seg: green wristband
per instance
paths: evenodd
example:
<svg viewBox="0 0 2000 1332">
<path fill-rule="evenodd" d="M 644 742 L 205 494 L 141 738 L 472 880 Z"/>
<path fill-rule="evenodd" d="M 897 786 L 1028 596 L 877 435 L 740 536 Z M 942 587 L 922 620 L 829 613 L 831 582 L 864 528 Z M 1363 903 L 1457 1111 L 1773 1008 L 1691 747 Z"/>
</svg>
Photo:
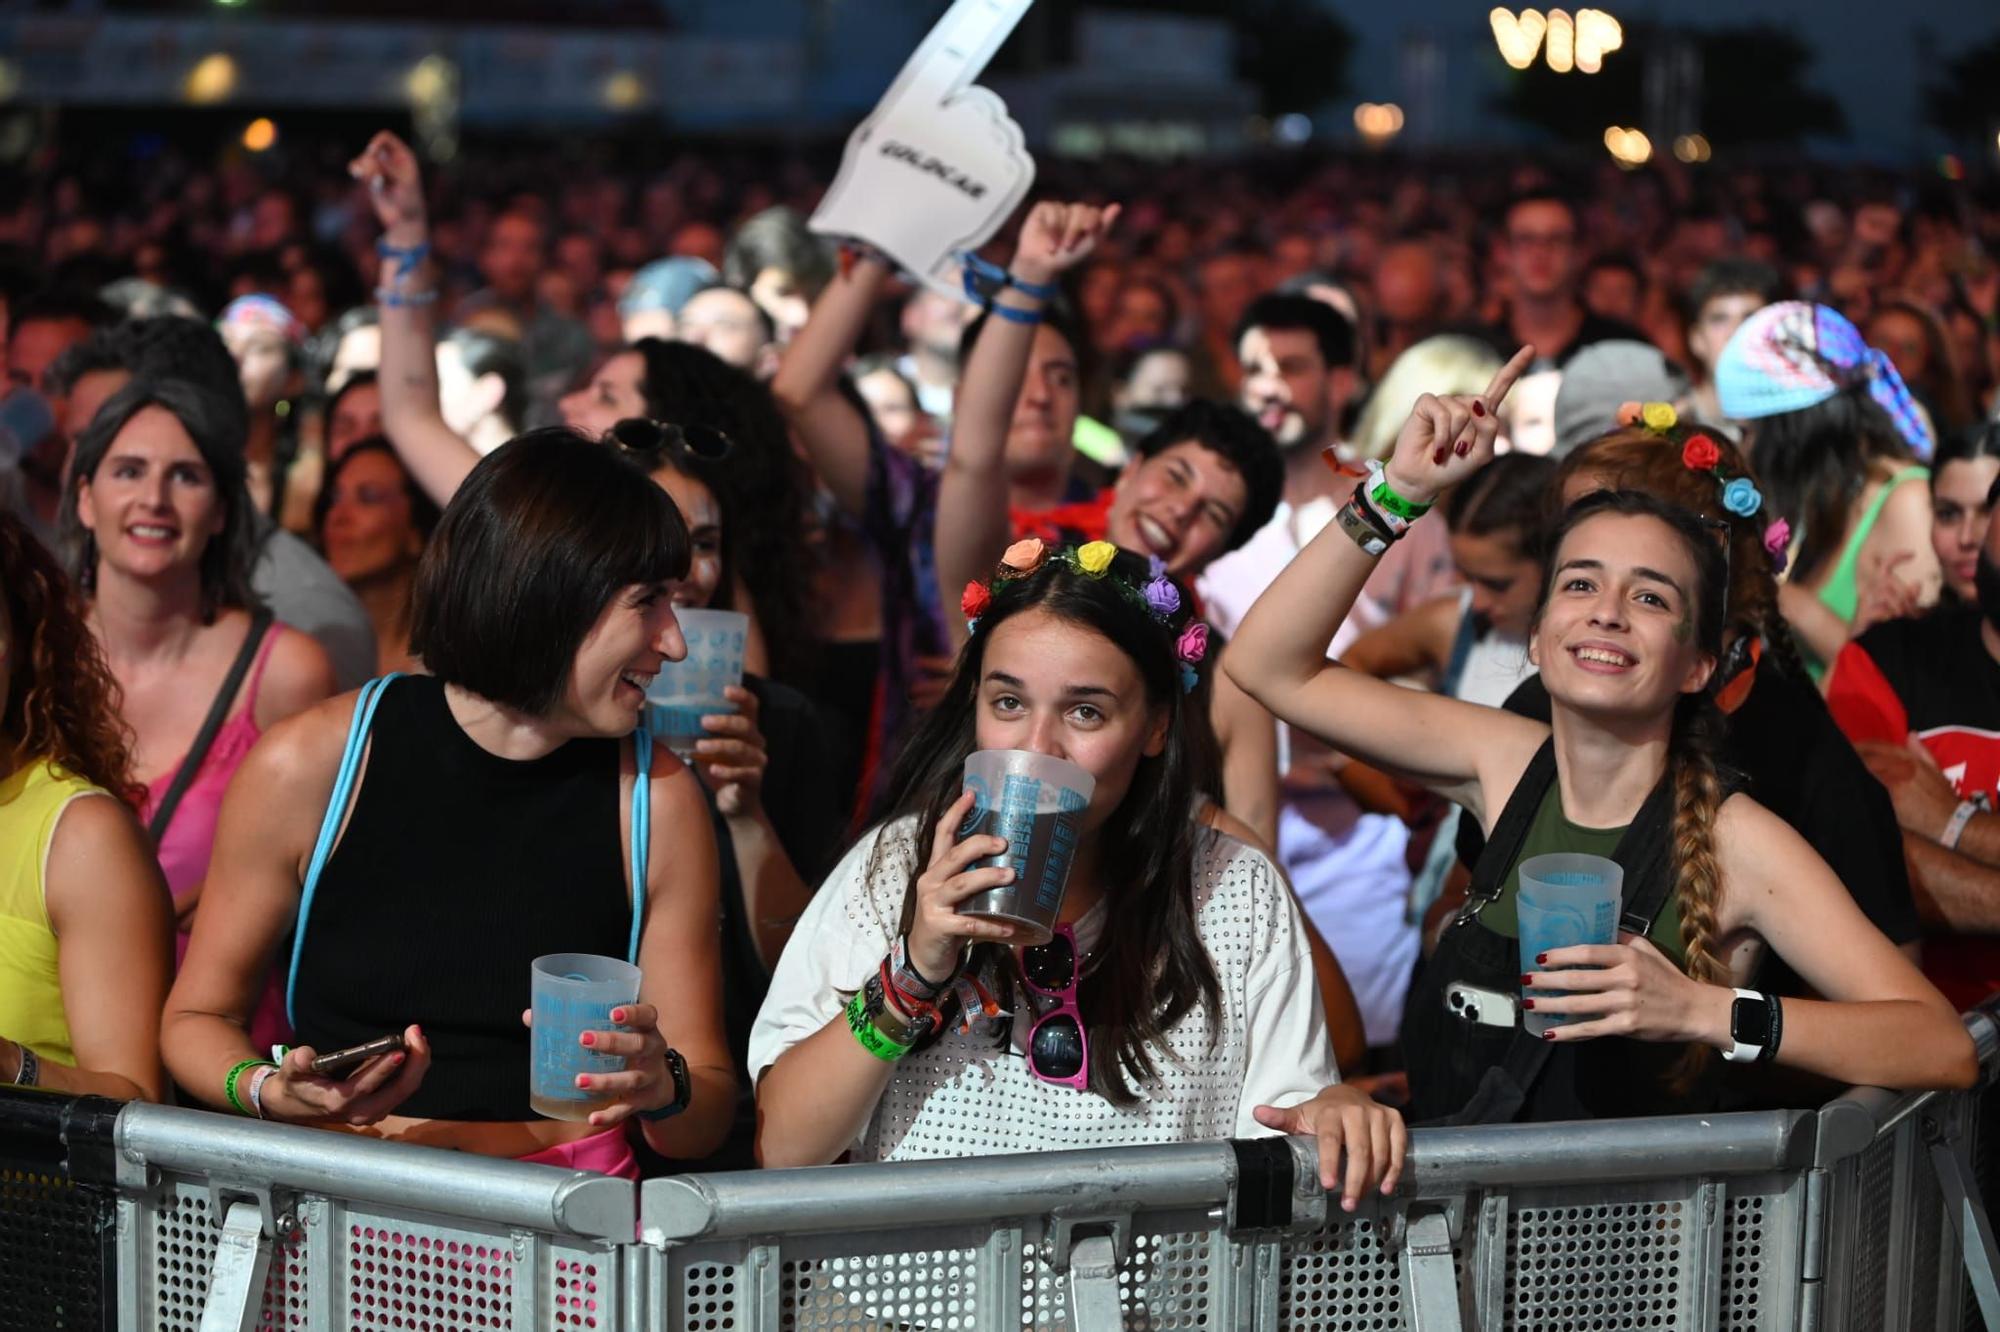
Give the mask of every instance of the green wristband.
<svg viewBox="0 0 2000 1332">
<path fill-rule="evenodd" d="M 1413 522 L 1428 513 L 1433 505 L 1427 502 L 1419 503 L 1408 500 L 1394 490 L 1384 475 L 1378 474 L 1376 483 L 1369 493 L 1369 499 L 1385 512 L 1409 522 Z"/>
<path fill-rule="evenodd" d="M 912 1046 L 895 1041 L 875 1026 L 867 1009 L 866 993 L 858 991 L 845 1010 L 848 1025 L 862 1048 L 875 1057 L 886 1062 L 896 1062 L 909 1053 Z"/>
<path fill-rule="evenodd" d="M 274 1068 L 278 1066 L 270 1060 L 261 1058 L 251 1058 L 239 1062 L 230 1069 L 225 1078 L 225 1092 L 228 1102 L 241 1114 L 247 1116 L 255 1116 L 256 1112 L 238 1096 L 238 1081 L 243 1073 L 253 1068 L 269 1066 Z"/>
</svg>

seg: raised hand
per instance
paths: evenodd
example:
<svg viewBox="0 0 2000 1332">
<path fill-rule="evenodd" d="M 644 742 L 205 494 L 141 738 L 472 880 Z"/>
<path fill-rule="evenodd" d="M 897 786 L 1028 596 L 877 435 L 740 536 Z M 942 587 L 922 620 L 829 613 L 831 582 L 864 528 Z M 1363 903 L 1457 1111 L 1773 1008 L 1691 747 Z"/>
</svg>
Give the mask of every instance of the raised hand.
<svg viewBox="0 0 2000 1332">
<path fill-rule="evenodd" d="M 1034 206 L 1024 223 L 1010 270 L 1016 276 L 1034 283 L 1047 283 L 1083 262 L 1093 253 L 1115 223 L 1122 209 L 1118 204 L 1102 207 L 1081 203 L 1042 202 Z"/>
<path fill-rule="evenodd" d="M 299 1123 L 328 1122 L 360 1127 L 372 1124 L 396 1110 L 420 1085 L 431 1061 L 431 1052 L 420 1028 L 413 1024 L 404 1031 L 406 1051 L 372 1057 L 344 1078 L 337 1079 L 313 1073 L 310 1066 L 317 1054 L 309 1045 L 289 1050 L 277 1071 L 266 1079 L 260 1098 L 266 1118 Z"/>
<path fill-rule="evenodd" d="M 349 166 L 350 175 L 365 186 L 373 209 L 391 244 L 410 245 L 426 239 L 428 223 L 420 169 L 415 155 L 408 145 L 391 131 L 379 131 Z"/>
<path fill-rule="evenodd" d="M 1398 437 L 1384 473 L 1396 494 L 1414 503 L 1427 503 L 1492 460 L 1498 428 L 1498 407 L 1535 357 L 1533 347 L 1523 347 L 1497 372 L 1482 395 L 1420 395 Z"/>
</svg>

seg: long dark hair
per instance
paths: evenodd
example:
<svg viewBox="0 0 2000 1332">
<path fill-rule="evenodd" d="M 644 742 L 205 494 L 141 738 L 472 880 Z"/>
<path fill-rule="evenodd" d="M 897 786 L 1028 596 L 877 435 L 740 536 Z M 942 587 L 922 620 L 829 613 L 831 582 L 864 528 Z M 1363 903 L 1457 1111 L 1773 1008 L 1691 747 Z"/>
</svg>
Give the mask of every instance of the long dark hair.
<svg viewBox="0 0 2000 1332">
<path fill-rule="evenodd" d="M 808 682 L 818 635 L 808 613 L 809 558 L 805 544 L 805 497 L 811 489 L 804 468 L 792 448 L 787 427 L 767 387 L 699 346 L 646 338 L 632 345 L 646 364 L 641 389 L 651 419 L 718 430 L 732 441 L 729 456 L 700 478 L 710 484 L 727 513 L 755 514 L 757 521 L 738 525 L 737 560 L 726 567 L 714 606 L 751 612 L 763 632 L 774 678 L 794 686 Z M 732 606 L 734 578 L 739 570 L 752 606 Z"/>
<path fill-rule="evenodd" d="M 233 416 L 226 401 L 191 381 L 141 377 L 128 383 L 107 399 L 79 437 L 61 505 L 61 533 L 76 580 L 87 594 L 95 592 L 99 554 L 94 534 L 83 526 L 77 510 L 81 488 L 94 477 L 116 438 L 143 409 L 156 405 L 173 415 L 191 439 L 213 479 L 224 514 L 223 530 L 203 548 L 200 560 L 201 613 L 204 623 L 212 623 L 220 610 L 248 608 L 257 602 L 250 580 L 257 550 L 254 507 L 248 490 L 243 438 L 232 434 Z"/>
<path fill-rule="evenodd" d="M 1676 701 L 1667 766 L 1673 780 L 1674 806 L 1670 836 L 1670 867 L 1680 908 L 1685 974 L 1705 984 L 1727 985 L 1731 973 L 1716 951 L 1722 879 L 1714 845 L 1714 824 L 1725 795 L 1717 759 L 1723 720 L 1713 698 L 1718 676 L 1712 675 L 1708 686 Z M 1567 508 L 1551 536 L 1549 565 L 1555 570 L 1563 542 L 1580 523 L 1603 514 L 1653 517 L 1668 526 L 1680 540 L 1695 567 L 1694 640 L 1700 650 L 1721 659 L 1729 567 L 1721 543 L 1693 512 L 1642 490 L 1604 490 L 1584 496 Z M 1708 1046 L 1692 1045 L 1674 1073 L 1675 1088 L 1686 1092 L 1707 1063 Z M 1558 574 L 1545 580 L 1535 619 L 1539 624 Z"/>
<path fill-rule="evenodd" d="M 0 696 L 0 775 L 11 774 L 29 763 L 45 760 L 138 806 L 145 790 L 132 781 L 132 736 L 122 720 L 122 693 L 87 622 L 84 606 L 54 556 L 40 544 L 16 516 L 0 508 L 0 638 L 6 639 L 4 691 Z"/>
<path fill-rule="evenodd" d="M 1149 703 L 1168 712 L 1165 746 L 1160 755 L 1141 759 L 1129 791 L 1099 829 L 1098 867 L 1111 909 L 1097 967 L 1083 977 L 1079 995 L 1091 1051 L 1090 1090 L 1121 1107 L 1139 1100 L 1134 1084 L 1156 1079 L 1156 1053 L 1168 1031 L 1199 1004 L 1206 1011 L 1212 1040 L 1221 1010 L 1221 993 L 1211 958 L 1199 937 L 1193 873 L 1199 838 L 1194 804 L 1206 785 L 1200 748 L 1192 740 L 1190 711 L 1203 693 L 1184 694 L 1172 632 L 1119 592 L 1114 577 L 1136 586 L 1148 577 L 1146 561 L 1121 551 L 1108 578 L 1092 578 L 1052 558 L 1035 575 L 999 585 L 968 641 L 946 693 L 905 746 L 890 780 L 888 824 L 913 815 L 920 830 L 932 828 L 961 793 L 964 760 L 975 750 L 975 708 L 987 645 L 1001 623 L 1033 609 L 1101 635 L 1126 652 L 1142 676 Z M 979 944 L 967 964 L 1002 994 L 1012 994 L 1017 972 L 1006 948 Z M 910 864 L 901 928 L 907 931 L 914 912 L 916 880 L 923 866 Z"/>
<path fill-rule="evenodd" d="M 1836 558 L 1848 535 L 1848 516 L 1878 461 L 1909 462 L 1913 457 L 1891 417 L 1869 395 L 1865 384 L 1846 388 L 1814 406 L 1754 420 L 1750 460 L 1777 515 L 1787 518 L 1802 535 L 1792 576 L 1794 581 L 1813 581 L 1828 560 Z"/>
</svg>

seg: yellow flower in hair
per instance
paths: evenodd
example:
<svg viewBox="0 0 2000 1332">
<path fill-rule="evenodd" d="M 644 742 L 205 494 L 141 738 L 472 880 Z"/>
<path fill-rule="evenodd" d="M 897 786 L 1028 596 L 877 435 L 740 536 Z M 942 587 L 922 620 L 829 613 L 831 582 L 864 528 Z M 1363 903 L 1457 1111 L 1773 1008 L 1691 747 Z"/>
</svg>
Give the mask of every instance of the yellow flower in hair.
<svg viewBox="0 0 2000 1332">
<path fill-rule="evenodd" d="M 1670 403 L 1662 402 L 1650 402 L 1645 404 L 1642 410 L 1642 418 L 1646 427 L 1654 432 L 1662 432 L 1674 428 L 1677 423 L 1677 413 Z"/>
<path fill-rule="evenodd" d="M 1077 550 L 1078 564 L 1085 573 L 1094 577 L 1103 575 L 1109 568 L 1117 552 L 1116 544 L 1102 540 L 1088 543 Z"/>
</svg>

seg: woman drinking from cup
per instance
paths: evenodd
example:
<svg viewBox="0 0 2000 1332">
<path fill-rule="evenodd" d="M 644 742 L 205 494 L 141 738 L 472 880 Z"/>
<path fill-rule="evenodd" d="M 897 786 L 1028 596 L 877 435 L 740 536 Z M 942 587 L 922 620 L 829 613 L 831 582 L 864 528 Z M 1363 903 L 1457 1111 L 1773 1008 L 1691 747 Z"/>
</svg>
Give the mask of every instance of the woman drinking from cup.
<svg viewBox="0 0 2000 1332">
<path fill-rule="evenodd" d="M 1560 1119 L 1651 1112 L 1705 1099 L 1708 1054 L 1778 1062 L 1844 1081 L 1894 1087 L 1966 1087 L 1977 1073 L 1972 1044 L 1947 1003 L 1868 921 L 1809 845 L 1780 820 L 1725 783 L 1710 755 L 1714 710 L 1709 690 L 1722 649 L 1727 574 L 1721 545 L 1695 517 L 1650 495 L 1606 490 L 1572 505 L 1551 537 L 1550 574 L 1528 643 L 1553 703 L 1552 724 L 1390 685 L 1324 661 L 1323 648 L 1380 555 L 1438 496 L 1492 456 L 1496 408 L 1533 353 L 1524 348 L 1481 397 L 1420 397 L 1382 477 L 1358 494 L 1264 594 L 1240 629 L 1231 669 L 1245 689 L 1290 723 L 1460 803 L 1488 835 L 1469 899 L 1412 996 L 1404 1029 L 1415 1117 Z M 1512 923 L 1522 862 L 1536 853 L 1608 849 L 1622 868 L 1624 939 L 1551 949 L 1522 966 Z M 1783 1001 L 1732 986 L 1769 946 L 1826 999 Z M 1516 1006 L 1561 1020 L 1538 1040 L 1520 1028 Z"/>
<path fill-rule="evenodd" d="M 945 696 L 906 747 L 891 788 L 893 813 L 846 856 L 794 930 L 751 1039 L 764 1165 L 933 1157 L 1241 1136 L 1271 1129 L 1319 1134 L 1322 1178 L 1333 1187 L 1343 1146 L 1347 1203 L 1375 1182 L 1392 1188 L 1403 1155 L 1400 1121 L 1353 1089 L 1337 1085 L 1304 933 L 1286 887 L 1263 854 L 1198 822 L 1199 774 L 1187 690 L 1198 681 L 1207 642 L 1187 592 L 1146 561 L 1103 542 L 1051 551 L 1031 539 L 1010 548 L 990 583 L 968 586 L 963 607 L 976 621 Z M 1068 774 L 1052 814 L 1027 783 L 1006 782 L 976 807 L 973 758 Z M 998 889 L 1022 898 L 1049 888 L 1038 927 L 969 915 L 968 900 Z M 974 814 L 1026 829 L 1018 839 L 964 831 Z M 1009 854 L 1024 873 L 983 863 Z M 1068 879 L 1047 873 L 1069 850 Z"/>
<path fill-rule="evenodd" d="M 162 1045 L 175 1079 L 212 1105 L 289 1121 L 363 1127 L 376 1136 L 632 1174 L 626 1122 L 638 1116 L 650 1146 L 669 1158 L 701 1158 L 722 1140 L 732 1109 L 733 1077 L 721 1023 L 717 976 L 715 850 L 695 777 L 637 727 L 652 674 L 684 651 L 669 592 L 688 569 L 688 533 L 669 497 L 620 455 L 559 428 L 521 435 L 480 462 L 454 497 L 418 570 L 411 645 L 433 675 L 385 679 L 278 726 L 250 755 L 225 807 L 209 889 L 213 893 L 168 1006 Z M 623 1058 L 623 1071 L 576 1075 L 573 1086 L 594 1101 L 585 1120 L 536 1120 L 530 1107 L 529 1034 L 522 1025 L 533 961 L 558 952 L 627 959 L 643 972 L 637 998 L 577 1034 L 572 1052 Z M 289 1009 L 302 1046 L 272 1065 L 247 1037 L 243 1022 L 258 979 L 275 955 L 286 968 Z M 314 1073 L 313 1058 L 399 1032 L 405 1045 L 338 1074 Z"/>
</svg>

